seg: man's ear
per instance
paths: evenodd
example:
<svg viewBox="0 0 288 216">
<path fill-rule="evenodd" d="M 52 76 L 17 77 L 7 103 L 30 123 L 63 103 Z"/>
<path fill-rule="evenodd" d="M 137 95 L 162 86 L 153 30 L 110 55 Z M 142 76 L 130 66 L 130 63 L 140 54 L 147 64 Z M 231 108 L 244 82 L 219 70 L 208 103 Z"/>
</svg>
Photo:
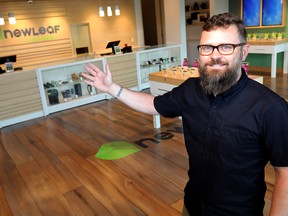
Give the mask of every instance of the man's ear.
<svg viewBox="0 0 288 216">
<path fill-rule="evenodd" d="M 248 44 L 247 44 L 243 46 L 242 52 L 243 56 L 242 54 L 243 58 L 242 56 L 242 61 L 244 61 L 248 55 L 250 45 Z"/>
</svg>

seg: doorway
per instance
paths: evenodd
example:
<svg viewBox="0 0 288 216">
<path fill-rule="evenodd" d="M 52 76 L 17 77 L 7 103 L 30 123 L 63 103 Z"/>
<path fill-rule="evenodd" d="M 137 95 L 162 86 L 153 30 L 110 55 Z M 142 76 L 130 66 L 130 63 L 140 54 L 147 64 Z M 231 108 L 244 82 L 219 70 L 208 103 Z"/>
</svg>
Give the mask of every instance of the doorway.
<svg viewBox="0 0 288 216">
<path fill-rule="evenodd" d="M 74 55 L 86 53 L 92 53 L 93 51 L 91 47 L 91 42 L 89 25 L 88 23 L 85 23 L 81 24 L 72 24 L 71 27 L 72 42 L 73 48 L 73 53 Z M 76 51 L 77 49 L 77 53 Z"/>
<path fill-rule="evenodd" d="M 149 45 L 151 46 L 156 45 L 163 44 L 165 40 L 164 29 L 163 29 L 165 25 L 164 22 L 164 13 L 163 0 L 142 0 L 141 2 L 142 14 L 143 21 L 144 37 L 145 45 Z"/>
</svg>

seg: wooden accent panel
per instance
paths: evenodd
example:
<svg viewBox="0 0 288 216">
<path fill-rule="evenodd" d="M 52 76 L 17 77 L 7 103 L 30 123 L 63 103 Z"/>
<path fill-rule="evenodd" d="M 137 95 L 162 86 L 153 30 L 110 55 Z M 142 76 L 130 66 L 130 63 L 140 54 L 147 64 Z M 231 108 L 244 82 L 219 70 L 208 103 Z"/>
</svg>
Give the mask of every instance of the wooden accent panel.
<svg viewBox="0 0 288 216">
<path fill-rule="evenodd" d="M 79 24 L 89 24 L 91 48 L 90 52 L 101 53 L 107 51 L 105 48 L 108 41 L 121 40 L 120 46 L 124 46 L 124 43 L 134 46 L 138 46 L 135 11 L 133 0 L 118 1 L 114 0 L 109 1 L 113 9 L 116 4 L 120 6 L 121 12 L 121 16 L 103 17 L 99 17 L 98 12 L 98 8 L 100 5 L 104 7 L 108 5 L 104 2 L 93 0 L 80 1 L 76 0 L 34 0 L 32 4 L 27 4 L 26 0 L 5 1 L 0 0 L 0 8 L 5 20 L 5 25 L 0 27 L 0 56 L 4 56 L 17 54 L 17 58 L 16 67 L 22 67 L 26 70 L 35 69 L 56 61 L 63 61 L 69 58 L 73 57 L 73 50 L 72 39 L 77 37 L 77 35 L 71 35 L 70 29 L 70 25 Z M 55 26 L 53 25 L 60 25 L 60 30 L 59 34 L 46 34 L 35 36 L 17 37 L 5 39 L 1 39 L 1 32 L 8 30 L 14 31 L 16 29 L 20 30 L 24 29 L 35 28 L 36 33 L 39 32 L 39 27 Z M 8 12 L 13 12 L 18 22 L 14 25 L 8 24 Z M 113 28 L 113 33 L 110 32 Z"/>
<path fill-rule="evenodd" d="M 190 69 L 183 73 L 178 69 L 175 71 L 172 69 L 167 69 L 164 73 L 164 71 L 155 72 L 151 74 L 149 74 L 149 80 L 153 81 L 166 83 L 174 85 L 179 85 L 189 78 L 195 77 L 199 77 L 199 73 L 197 68 L 195 68 L 191 69 L 192 73 L 191 74 Z"/>
<path fill-rule="evenodd" d="M 41 111 L 42 107 L 39 89 L 35 71 L 26 71 L 20 73 L 16 72 L 9 74 L 1 75 L 0 84 L 0 120 L 11 118 L 35 112 Z"/>
<path fill-rule="evenodd" d="M 288 38 L 283 38 L 285 39 L 269 40 L 262 39 L 258 40 L 250 40 L 247 42 L 251 45 L 276 45 L 286 43 L 288 42 Z"/>
<path fill-rule="evenodd" d="M 117 56 L 109 57 L 107 58 L 107 62 L 109 65 L 111 72 L 113 76 L 113 80 L 117 83 L 125 87 L 130 88 L 138 86 L 137 81 L 137 74 L 136 59 L 136 55 L 133 53 L 129 54 L 125 54 Z"/>
<path fill-rule="evenodd" d="M 26 0 L 18 0 L 10 2 L 4 2 L 0 1 L 1 12 L 5 20 L 5 25 L 0 27 L 0 41 L 1 51 L 0 56 L 17 55 L 17 62 L 15 63 L 15 67 L 23 67 L 24 70 L 33 69 L 51 62 L 64 60 L 73 56 L 70 29 L 67 19 L 66 8 L 65 1 L 50 0 L 52 1 L 44 0 L 39 0 L 35 1 L 31 4 L 27 4 Z M 8 22 L 8 12 L 13 12 L 17 20 L 15 25 L 10 25 Z M 17 35 L 13 35 L 9 32 L 14 32 L 14 31 L 18 32 Z M 54 28 L 58 28 L 57 33 Z M 47 29 L 49 26 L 49 34 Z M 43 30 L 40 32 L 40 27 Z M 52 30 L 56 32 L 51 33 Z M 5 31 L 9 33 L 4 33 Z"/>
<path fill-rule="evenodd" d="M 30 68 L 36 68 L 42 65 L 53 62 L 64 60 L 68 58 L 71 58 L 72 54 L 71 42 L 70 39 L 61 39 L 61 40 L 41 42 L 29 44 L 12 45 L 5 47 L 1 48 L 1 56 L 5 56 L 17 54 L 17 62 L 15 63 L 15 67 L 23 67 L 23 69 Z"/>
<path fill-rule="evenodd" d="M 271 67 L 257 66 L 249 65 L 249 73 L 253 72 L 254 73 L 262 73 L 270 75 L 271 73 Z M 283 74 L 283 68 L 277 68 L 277 75 Z"/>
<path fill-rule="evenodd" d="M 92 52 L 100 53 L 107 52 L 106 45 L 108 41 L 120 40 L 120 47 L 123 47 L 125 43 L 134 47 L 138 45 L 137 31 L 136 26 L 137 26 L 135 12 L 134 4 L 134 0 L 126 0 L 122 1 L 116 0 L 103 1 L 89 0 L 82 1 L 74 0 L 66 0 L 66 6 L 67 18 L 68 22 L 72 24 L 79 23 L 89 23 L 89 27 L 91 40 Z M 112 7 L 113 13 L 113 17 L 104 16 L 106 17 L 99 17 L 98 10 L 99 6 L 103 6 L 105 10 L 109 3 Z M 114 9 L 115 5 L 119 5 L 121 12 L 121 16 L 114 16 Z"/>
</svg>

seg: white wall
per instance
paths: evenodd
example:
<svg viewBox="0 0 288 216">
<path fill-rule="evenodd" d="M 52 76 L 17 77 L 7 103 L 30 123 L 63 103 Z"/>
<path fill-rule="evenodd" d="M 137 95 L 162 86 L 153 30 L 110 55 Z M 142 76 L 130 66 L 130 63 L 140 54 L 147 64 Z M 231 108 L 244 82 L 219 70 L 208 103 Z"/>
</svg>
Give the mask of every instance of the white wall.
<svg viewBox="0 0 288 216">
<path fill-rule="evenodd" d="M 168 44 L 181 44 L 182 46 L 182 50 L 181 59 L 183 62 L 183 58 L 187 57 L 186 38 L 186 31 L 185 10 L 185 1 L 183 0 L 165 0 L 164 2 L 164 6 L 165 28 L 165 39 L 166 39 L 165 43 Z"/>
<path fill-rule="evenodd" d="M 140 46 L 140 47 L 145 45 L 144 37 L 144 33 L 143 22 L 142 15 L 141 0 L 134 0 L 135 13 L 136 21 L 136 26 L 138 41 L 138 46 Z"/>
<path fill-rule="evenodd" d="M 210 0 L 209 5 L 210 3 L 210 16 L 212 16 L 216 14 L 227 12 L 229 11 L 229 1 L 227 0 Z"/>
</svg>

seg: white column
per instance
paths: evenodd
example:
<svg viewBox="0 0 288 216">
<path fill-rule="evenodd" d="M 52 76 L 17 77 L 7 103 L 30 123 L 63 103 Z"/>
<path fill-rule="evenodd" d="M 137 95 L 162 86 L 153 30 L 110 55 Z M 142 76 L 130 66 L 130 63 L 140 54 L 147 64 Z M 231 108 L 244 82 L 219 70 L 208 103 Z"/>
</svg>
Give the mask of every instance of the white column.
<svg viewBox="0 0 288 216">
<path fill-rule="evenodd" d="M 187 57 L 186 36 L 186 30 L 185 9 L 185 1 L 183 0 L 165 0 L 164 5 L 165 28 L 165 37 L 166 39 L 165 43 L 168 44 L 181 44 L 182 53 L 181 54 L 181 63 L 185 57 Z"/>
<path fill-rule="evenodd" d="M 136 19 L 137 36 L 138 40 L 138 46 L 140 46 L 140 47 L 145 45 L 144 38 L 144 31 L 143 24 L 142 13 L 141 0 L 134 0 L 135 13 Z"/>
</svg>

